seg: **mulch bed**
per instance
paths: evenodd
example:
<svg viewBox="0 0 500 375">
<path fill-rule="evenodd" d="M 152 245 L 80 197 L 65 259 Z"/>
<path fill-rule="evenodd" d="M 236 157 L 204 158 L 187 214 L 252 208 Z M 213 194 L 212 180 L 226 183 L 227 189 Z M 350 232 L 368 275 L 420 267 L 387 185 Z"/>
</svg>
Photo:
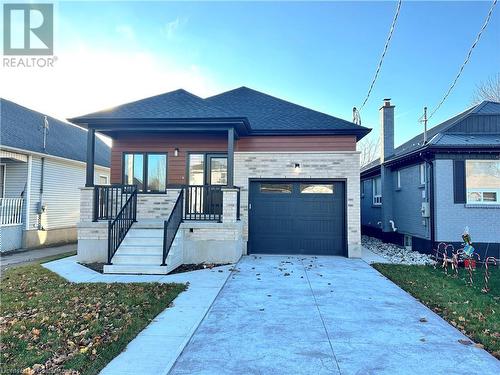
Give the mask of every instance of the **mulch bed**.
<svg viewBox="0 0 500 375">
<path fill-rule="evenodd" d="M 205 269 L 211 269 L 222 266 L 229 265 L 229 263 L 220 264 L 204 263 L 200 263 L 198 264 L 184 264 L 180 266 L 174 270 L 170 272 L 170 274 L 174 274 L 188 272 Z"/>
</svg>

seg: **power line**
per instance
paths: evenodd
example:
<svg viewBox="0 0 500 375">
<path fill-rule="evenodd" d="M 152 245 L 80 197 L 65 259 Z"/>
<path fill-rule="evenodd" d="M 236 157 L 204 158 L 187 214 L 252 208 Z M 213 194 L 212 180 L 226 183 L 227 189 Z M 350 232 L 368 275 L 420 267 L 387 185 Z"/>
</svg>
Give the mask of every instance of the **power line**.
<svg viewBox="0 0 500 375">
<path fill-rule="evenodd" d="M 369 88 L 367 95 L 362 104 L 359 108 L 358 111 L 362 110 L 369 98 L 371 93 L 379 74 L 384 58 L 388 49 L 389 44 L 391 40 L 395 27 L 400 11 L 402 0 L 398 0 L 398 2 L 395 15 L 392 22 L 387 39 L 385 44 L 384 49 L 379 62 L 374 76 Z"/>
<path fill-rule="evenodd" d="M 497 3 L 497 0 L 494 0 L 490 8 L 484 23 L 479 32 L 474 42 L 470 48 L 467 55 L 465 60 L 461 66 L 454 80 L 440 102 L 433 110 L 429 116 L 427 120 L 429 120 L 442 105 L 445 101 L 453 89 L 461 75 L 465 67 L 469 61 L 472 53 L 474 49 L 478 43 L 480 39 L 482 34 L 488 25 L 493 12 L 494 7 Z"/>
</svg>

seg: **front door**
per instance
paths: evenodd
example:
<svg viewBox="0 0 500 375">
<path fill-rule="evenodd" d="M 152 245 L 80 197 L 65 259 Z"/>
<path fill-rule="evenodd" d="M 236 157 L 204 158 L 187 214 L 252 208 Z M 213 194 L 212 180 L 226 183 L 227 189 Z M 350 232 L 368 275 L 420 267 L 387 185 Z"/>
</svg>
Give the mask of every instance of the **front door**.
<svg viewBox="0 0 500 375">
<path fill-rule="evenodd" d="M 196 154 L 194 153 L 189 155 L 188 168 L 188 184 L 195 187 L 189 188 L 187 198 L 189 206 L 194 213 L 214 214 L 219 215 L 222 213 L 222 194 L 221 187 L 227 185 L 227 155 L 223 154 Z"/>
</svg>

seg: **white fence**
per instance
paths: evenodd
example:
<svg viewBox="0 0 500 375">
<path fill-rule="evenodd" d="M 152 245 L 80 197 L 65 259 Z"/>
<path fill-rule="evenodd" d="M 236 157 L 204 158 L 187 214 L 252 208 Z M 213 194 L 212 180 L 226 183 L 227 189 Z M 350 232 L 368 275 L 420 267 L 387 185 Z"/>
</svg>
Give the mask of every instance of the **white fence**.
<svg viewBox="0 0 500 375">
<path fill-rule="evenodd" d="M 22 223 L 23 219 L 23 198 L 0 198 L 0 225 L 17 225 Z"/>
</svg>

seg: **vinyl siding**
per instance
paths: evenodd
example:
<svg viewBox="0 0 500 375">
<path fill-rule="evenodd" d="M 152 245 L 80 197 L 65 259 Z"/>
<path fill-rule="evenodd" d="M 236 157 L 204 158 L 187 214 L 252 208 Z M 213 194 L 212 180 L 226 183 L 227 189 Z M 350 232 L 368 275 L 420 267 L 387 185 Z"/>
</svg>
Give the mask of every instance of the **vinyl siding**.
<svg viewBox="0 0 500 375">
<path fill-rule="evenodd" d="M 26 186 L 27 173 L 28 171 L 27 163 L 23 162 L 5 162 L 5 185 L 4 198 L 20 198 Z"/>
<path fill-rule="evenodd" d="M 41 158 L 33 156 L 31 193 L 30 216 L 30 229 L 37 229 L 40 218 L 41 224 L 45 230 L 75 226 L 79 219 L 80 193 L 79 188 L 85 186 L 85 165 L 80 163 L 76 163 L 69 161 L 63 161 L 47 157 L 45 159 L 44 182 L 43 195 L 40 191 L 41 165 Z M 109 176 L 109 171 L 105 168 L 96 166 L 95 171 L 95 180 L 98 181 L 98 176 L 101 174 Z M 40 217 L 37 212 L 38 204 L 40 200 L 46 205 L 46 212 Z"/>
<path fill-rule="evenodd" d="M 381 227 L 378 223 L 381 219 L 381 208 L 378 206 L 373 206 L 373 195 L 372 178 L 361 181 L 362 186 L 361 190 L 362 192 L 364 187 L 364 193 L 361 197 L 361 225 L 368 226 L 380 229 Z"/>
<path fill-rule="evenodd" d="M 407 234 L 423 238 L 430 239 L 429 219 L 423 218 L 421 212 L 422 204 L 426 199 L 422 197 L 422 193 L 425 189 L 420 185 L 420 177 L 419 164 L 400 169 L 401 179 L 401 188 L 396 190 L 397 182 L 397 170 L 392 171 L 393 185 L 393 211 L 394 221 L 399 233 Z"/>
</svg>

